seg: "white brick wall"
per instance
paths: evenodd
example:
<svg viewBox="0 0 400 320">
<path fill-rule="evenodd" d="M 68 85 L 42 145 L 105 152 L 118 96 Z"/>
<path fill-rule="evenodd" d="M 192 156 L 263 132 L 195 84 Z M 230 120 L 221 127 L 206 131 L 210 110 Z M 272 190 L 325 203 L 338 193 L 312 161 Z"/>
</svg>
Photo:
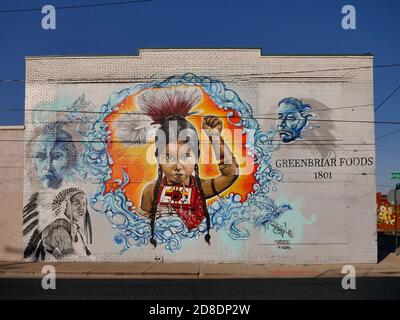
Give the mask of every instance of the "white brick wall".
<svg viewBox="0 0 400 320">
<path fill-rule="evenodd" d="M 26 139 L 31 138 L 34 127 L 34 113 L 29 111 L 44 102 L 56 100 L 67 85 L 75 85 L 85 89 L 89 88 L 128 87 L 133 83 L 162 80 L 170 76 L 189 72 L 218 79 L 237 92 L 242 100 L 248 102 L 256 114 L 273 112 L 278 99 L 291 95 L 304 99 L 319 99 L 331 110 L 331 119 L 373 121 L 373 89 L 372 72 L 373 58 L 369 56 L 261 56 L 258 49 L 142 49 L 139 56 L 46 57 L 28 57 L 26 61 Z M 150 248 L 132 249 L 123 255 L 119 255 L 120 248 L 112 242 L 114 231 L 103 216 L 95 217 L 94 222 L 97 242 L 92 248 L 98 260 L 122 260 L 151 261 L 156 257 L 162 256 L 165 261 L 196 261 L 262 263 L 319 263 L 376 262 L 377 256 L 376 248 L 375 165 L 365 168 L 345 168 L 335 171 L 337 184 L 343 191 L 343 196 L 336 199 L 332 193 L 332 201 L 341 203 L 343 209 L 335 214 L 329 212 L 331 204 L 313 197 L 312 190 L 318 191 L 318 185 L 311 184 L 313 171 L 288 169 L 282 171 L 286 177 L 276 195 L 284 194 L 294 201 L 305 193 L 307 202 L 304 207 L 309 218 L 314 209 L 317 221 L 304 229 L 303 240 L 293 243 L 292 250 L 277 251 L 264 241 L 218 242 L 218 237 L 214 235 L 211 248 L 199 239 L 195 245 L 183 243 L 181 251 L 171 254 L 159 247 L 154 250 Z M 357 154 L 375 156 L 375 136 L 373 123 L 349 122 L 333 122 L 335 136 L 343 145 L 337 153 L 349 157 Z M 33 189 L 27 178 L 32 169 L 28 164 L 25 168 L 25 185 L 24 204 L 29 199 Z M 258 119 L 264 130 L 275 123 L 269 119 Z M 289 157 L 294 155 L 283 150 L 277 157 Z M 295 184 L 296 180 L 311 179 L 308 184 Z M 56 116 L 50 112 L 48 121 L 54 121 Z M 88 93 L 89 98 L 95 100 L 95 96 Z M 13 212 L 18 218 L 21 212 Z M 332 230 L 331 226 L 336 226 L 337 230 Z M 351 108 L 360 105 L 368 106 Z M 16 222 L 21 223 L 19 217 Z M 324 216 L 325 211 L 330 213 Z"/>
</svg>

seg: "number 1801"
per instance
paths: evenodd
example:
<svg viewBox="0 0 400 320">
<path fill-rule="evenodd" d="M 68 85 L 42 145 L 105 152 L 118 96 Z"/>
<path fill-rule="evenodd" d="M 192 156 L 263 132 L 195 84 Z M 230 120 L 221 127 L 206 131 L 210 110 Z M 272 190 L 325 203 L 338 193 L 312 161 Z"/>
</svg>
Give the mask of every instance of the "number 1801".
<svg viewBox="0 0 400 320">
<path fill-rule="evenodd" d="M 319 172 L 314 172 L 314 179 L 322 180 L 323 179 L 332 179 L 332 174 L 331 172 L 317 171 Z"/>
</svg>

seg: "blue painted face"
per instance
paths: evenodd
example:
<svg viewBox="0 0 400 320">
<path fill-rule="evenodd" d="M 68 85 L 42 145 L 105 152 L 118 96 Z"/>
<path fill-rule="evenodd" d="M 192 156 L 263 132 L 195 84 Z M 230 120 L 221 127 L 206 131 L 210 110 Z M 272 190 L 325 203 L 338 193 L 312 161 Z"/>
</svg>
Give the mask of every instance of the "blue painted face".
<svg viewBox="0 0 400 320">
<path fill-rule="evenodd" d="M 45 142 L 38 144 L 34 147 L 34 167 L 40 182 L 47 187 L 55 189 L 59 188 L 62 182 L 64 176 L 68 169 L 68 153 L 64 142 L 52 141 L 52 135 L 42 135 L 42 138 Z"/>
<path fill-rule="evenodd" d="M 277 128 L 278 133 L 282 142 L 288 143 L 297 139 L 301 137 L 301 132 L 307 123 L 307 118 L 302 115 L 296 107 L 288 103 L 282 102 L 279 106 L 277 112 L 278 115 Z"/>
</svg>

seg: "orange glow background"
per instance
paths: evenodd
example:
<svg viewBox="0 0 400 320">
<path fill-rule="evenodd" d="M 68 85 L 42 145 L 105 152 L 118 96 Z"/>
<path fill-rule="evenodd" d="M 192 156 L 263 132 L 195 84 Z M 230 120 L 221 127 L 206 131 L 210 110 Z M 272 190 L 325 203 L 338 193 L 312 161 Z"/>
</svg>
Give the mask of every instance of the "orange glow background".
<svg viewBox="0 0 400 320">
<path fill-rule="evenodd" d="M 106 184 L 105 193 L 110 192 L 118 187 L 113 179 L 123 179 L 122 170 L 129 176 L 129 182 L 123 189 L 127 198 L 136 207 L 140 207 L 141 197 L 143 188 L 149 183 L 157 178 L 157 166 L 154 154 L 154 143 L 150 143 L 141 145 L 129 146 L 119 142 L 115 132 L 118 121 L 124 119 L 124 112 L 136 112 L 135 95 L 131 95 L 119 104 L 119 110 L 115 111 L 105 118 L 105 122 L 111 132 L 110 136 L 110 140 L 117 143 L 108 142 L 107 149 L 113 161 L 111 178 Z M 220 175 L 217 164 L 213 162 L 210 164 L 202 164 L 202 158 L 208 153 L 211 158 L 212 148 L 208 138 L 201 128 L 202 117 L 209 114 L 221 117 L 223 124 L 223 131 L 222 136 L 225 142 L 230 148 L 234 154 L 240 166 L 240 172 L 251 172 L 251 174 L 243 175 L 241 174 L 233 185 L 220 194 L 221 197 L 232 193 L 241 194 L 241 202 L 245 201 L 248 193 L 253 192 L 253 186 L 256 181 L 254 175 L 257 168 L 252 157 L 247 155 L 245 146 L 246 140 L 246 135 L 241 135 L 242 143 L 232 143 L 234 129 L 239 130 L 243 127 L 238 127 L 233 125 L 227 121 L 227 114 L 234 110 L 226 110 L 220 109 L 204 91 L 199 87 L 202 93 L 202 100 L 190 112 L 198 112 L 193 115 L 189 115 L 186 119 L 192 123 L 200 135 L 200 154 L 199 173 L 201 178 L 205 179 L 209 179 Z M 235 114 L 230 118 L 232 123 L 238 123 L 239 117 Z M 146 159 L 146 154 L 152 155 L 152 163 L 148 163 Z M 219 198 L 216 196 L 207 200 L 208 205 Z M 148 90 L 158 90 L 156 89 L 145 89 Z"/>
</svg>

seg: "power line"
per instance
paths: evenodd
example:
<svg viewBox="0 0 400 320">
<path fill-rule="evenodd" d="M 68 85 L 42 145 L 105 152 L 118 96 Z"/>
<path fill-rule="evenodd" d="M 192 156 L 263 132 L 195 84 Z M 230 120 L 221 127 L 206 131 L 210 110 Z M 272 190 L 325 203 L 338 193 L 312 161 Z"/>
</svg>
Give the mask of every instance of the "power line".
<svg viewBox="0 0 400 320">
<path fill-rule="evenodd" d="M 93 7 L 107 6 L 120 5 L 124 5 L 136 3 L 146 2 L 153 1 L 151 0 L 133 0 L 131 1 L 110 2 L 106 3 L 98 3 L 82 5 L 64 6 L 53 6 L 57 9 L 55 10 L 72 9 L 82 8 Z M 16 9 L 0 10 L 0 13 L 10 13 L 25 12 L 36 11 L 40 11 L 43 9 L 41 8 L 27 8 L 23 9 Z"/>
<path fill-rule="evenodd" d="M 376 141 L 382 139 L 383 139 L 390 136 L 395 134 L 399 132 L 400 132 L 400 129 L 396 129 L 398 130 L 395 130 L 384 135 L 377 138 L 376 137 Z"/>
<path fill-rule="evenodd" d="M 62 110 L 40 109 L 27 109 L 19 107 L 1 106 L 0 107 L 0 111 L 24 111 L 24 110 L 28 112 L 50 112 L 61 113 L 76 112 L 78 111 L 70 110 Z M 359 105 L 356 105 L 340 107 L 329 108 L 321 109 L 313 109 L 312 112 L 324 112 L 333 110 L 346 109 L 353 109 L 365 107 L 373 106 L 373 104 L 363 104 Z M 98 114 L 102 114 L 105 112 L 97 111 L 86 111 L 82 110 L 77 112 L 87 114 L 93 113 Z M 256 115 L 264 116 L 271 115 L 276 115 L 276 112 L 272 113 L 263 113 L 253 114 L 253 116 Z M 118 114 L 138 114 L 135 112 L 121 112 Z"/>
<path fill-rule="evenodd" d="M 105 114 L 101 111 L 75 110 L 63 110 L 41 109 L 27 109 L 16 107 L 0 106 L 0 111 L 17 111 L 36 112 L 40 112 L 47 113 L 45 112 L 64 113 L 71 113 L 75 112 L 83 114 Z M 333 110 L 346 109 L 352 109 L 366 107 L 374 105 L 372 104 L 363 104 L 359 105 L 329 108 L 323 109 L 315 109 L 311 112 L 329 111 Z M 240 118 L 247 119 L 245 118 L 265 119 L 276 120 L 276 118 L 263 117 L 269 115 L 276 115 L 276 111 L 275 113 L 261 113 L 253 114 L 250 116 L 243 116 L 239 117 L 234 115 L 232 118 Z M 119 115 L 128 115 L 141 116 L 139 115 L 147 116 L 147 113 L 137 112 L 118 112 Z M 368 122 L 361 120 L 336 120 L 339 122 Z M 400 124 L 400 122 L 392 121 L 380 121 L 380 123 L 393 124 Z M 310 121 L 331 121 L 335 121 L 328 119 L 310 119 Z M 34 121 L 26 123 L 49 123 L 54 121 Z M 129 122 L 130 120 L 111 120 L 107 122 Z M 190 118 L 197 117 L 203 117 L 200 115 L 194 115 L 187 116 Z M 222 118 L 228 118 L 228 116 L 217 116 L 215 117 Z M 377 123 L 374 121 L 370 121 L 370 123 Z M 234 112 L 236 110 L 230 110 Z"/>
<path fill-rule="evenodd" d="M 337 119 L 333 120 L 320 119 L 310 120 L 313 121 L 319 122 L 340 123 L 350 123 L 371 124 L 375 124 L 396 125 L 400 125 L 400 121 L 374 121 L 352 120 L 341 120 Z M 97 121 L 84 122 L 78 121 L 58 121 L 62 123 L 69 124 L 74 124 L 91 125 L 96 123 Z M 25 124 L 48 124 L 56 122 L 56 121 L 26 121 Z M 106 123 L 128 123 L 133 120 L 110 120 L 108 121 L 103 121 Z M 277 120 L 277 118 L 257 117 L 253 117 L 253 119 L 260 120 Z M 221 118 L 227 118 L 222 116 L 215 116 Z M 241 117 L 241 119 L 245 119 L 250 117 Z M 186 117 L 189 119 L 192 117 Z M 140 120 L 146 120 L 145 118 Z"/>
<path fill-rule="evenodd" d="M 63 113 L 67 113 L 78 112 L 84 114 L 105 114 L 101 111 L 96 111 L 78 110 L 80 111 L 72 110 L 63 110 L 41 109 L 40 108 L 34 109 L 27 109 L 19 107 L 0 106 L 0 111 L 16 111 L 37 112 L 48 112 Z M 358 105 L 339 107 L 320 109 L 313 109 L 312 112 L 318 112 L 335 110 L 344 109 L 352 109 L 373 106 L 373 104 L 362 104 Z M 145 115 L 147 114 L 136 112 L 120 112 L 118 114 L 141 115 Z M 251 116 L 259 116 L 276 115 L 276 112 L 272 113 L 260 113 L 254 114 Z M 235 111 L 234 109 L 230 111 Z"/>
<path fill-rule="evenodd" d="M 94 144 L 103 143 L 130 143 L 140 145 L 140 144 L 134 142 L 134 140 L 96 140 L 92 141 L 84 140 L 67 140 L 57 139 L 57 141 L 53 139 L 0 139 L 0 141 L 5 142 L 48 142 L 71 143 L 75 142 L 88 143 L 96 143 Z M 312 139 L 308 140 L 301 140 L 302 142 L 321 141 L 319 142 L 328 141 L 336 142 L 339 141 L 344 141 L 337 139 Z M 210 140 L 198 140 L 200 144 L 210 144 Z M 326 144 L 329 145 L 371 145 L 369 144 L 361 144 Z M 276 142 L 280 142 L 280 139 L 272 139 L 269 141 Z M 234 144 L 238 144 L 243 145 L 243 142 L 231 143 Z M 326 145 L 324 144 L 315 144 L 318 145 Z M 286 145 L 284 142 L 282 145 Z M 373 145 L 375 144 L 370 144 Z"/>
<path fill-rule="evenodd" d="M 70 110 L 63 110 L 41 109 L 39 108 L 35 109 L 31 108 L 27 109 L 20 107 L 0 106 L 0 111 L 23 111 L 23 110 L 31 112 L 53 112 L 60 113 L 77 112 L 87 114 L 102 114 L 105 112 L 97 111 L 88 111 L 82 110 L 78 111 Z M 359 104 L 361 105 L 356 105 L 339 107 L 320 109 L 313 109 L 312 112 L 324 112 L 333 110 L 346 109 L 352 109 L 366 107 L 373 106 L 373 104 Z M 134 112 L 119 112 L 119 114 L 131 114 L 135 115 L 140 113 Z M 256 115 L 276 115 L 276 112 L 272 113 L 259 113 Z"/>
<path fill-rule="evenodd" d="M 268 75 L 292 74 L 301 73 L 310 73 L 314 72 L 331 71 L 341 71 L 363 69 L 387 68 L 396 67 L 400 67 L 400 63 L 395 63 L 397 64 L 387 64 L 371 66 L 350 67 L 338 68 L 317 69 L 311 70 L 286 71 L 272 72 L 267 72 L 263 74 L 249 74 L 249 76 L 255 76 L 255 77 L 259 76 L 260 78 L 265 77 Z M 247 76 L 243 74 L 240 75 L 224 75 L 225 77 L 228 76 Z"/>
<path fill-rule="evenodd" d="M 17 155 L 18 154 L 10 154 L 0 153 L 0 157 L 11 157 L 15 159 L 19 159 L 23 158 L 30 159 L 36 158 L 36 156 L 22 155 L 20 155 L 24 153 L 23 151 L 22 153 Z M 132 158 L 132 155 L 122 156 L 120 156 L 122 155 L 118 156 L 118 159 L 123 158 L 121 159 L 128 158 Z M 347 150 L 345 151 L 352 152 L 353 152 L 353 150 Z M 373 150 L 363 150 L 366 151 L 375 151 Z M 400 150 L 396 150 L 399 151 L 400 151 Z M 361 151 L 363 151 L 362 149 Z"/>
<path fill-rule="evenodd" d="M 378 110 L 393 96 L 396 92 L 396 91 L 400 89 L 400 85 L 394 89 L 389 95 L 390 96 L 388 96 L 376 107 L 374 111 L 376 112 Z"/>
<path fill-rule="evenodd" d="M 19 79 L 0 79 L 0 82 L 25 82 L 25 80 Z"/>
<path fill-rule="evenodd" d="M 351 152 L 355 153 L 364 151 L 367 152 L 396 152 L 400 151 L 400 149 L 375 149 L 376 144 L 367 144 L 363 143 L 353 144 L 337 144 L 339 143 L 333 144 L 297 144 L 299 145 L 280 143 L 282 144 L 274 144 L 274 146 L 284 146 L 285 148 L 305 150 L 303 148 L 316 145 L 322 145 L 336 146 L 340 147 L 344 145 L 349 145 L 357 147 L 358 146 L 371 146 L 371 149 L 360 149 L 356 148 L 350 149 L 341 149 L 340 152 Z M 42 140 L 6 139 L 0 139 L 0 142 L 31 142 L 42 141 L 55 142 L 52 140 Z M 229 146 L 239 145 L 244 146 L 244 143 L 233 142 L 229 143 L 225 141 L 225 143 Z M 101 142 L 91 141 L 92 142 L 85 141 L 88 143 L 104 143 L 108 144 L 107 141 L 99 141 Z M 83 140 L 74 140 L 70 141 L 67 141 L 72 143 L 77 142 L 83 142 Z M 208 142 L 204 141 L 200 144 L 211 144 L 207 141 Z M 152 144 L 154 142 L 150 142 L 142 145 Z M 0 155 L 4 155 L 13 156 L 10 154 L 0 154 Z M 327 141 L 325 140 L 315 140 L 318 141 Z M 340 140 L 331 140 L 334 141 L 342 141 Z M 278 141 L 277 139 L 273 141 Z M 126 143 L 125 141 L 121 143 Z M 140 146 L 139 144 L 135 146 Z"/>
<path fill-rule="evenodd" d="M 387 121 L 365 120 L 357 120 L 335 119 L 324 119 L 312 118 L 308 120 L 310 123 L 315 122 L 342 123 L 350 123 L 375 124 L 400 125 L 400 121 Z M 263 115 L 267 113 L 262 113 L 258 114 L 254 114 L 250 116 L 240 116 L 236 115 L 228 116 L 214 115 L 214 117 L 222 119 L 245 119 L 268 120 L 280 120 L 276 117 L 268 117 Z M 97 111 L 85 111 L 63 110 L 37 109 L 28 109 L 25 111 L 42 112 L 71 113 L 75 112 L 83 114 L 102 114 L 105 112 Z M 88 119 L 91 121 L 85 121 L 75 120 L 69 121 L 65 120 L 41 121 L 40 120 L 34 121 L 27 121 L 24 123 L 34 124 L 41 123 L 45 124 L 46 123 L 60 122 L 65 123 L 73 123 L 87 125 L 96 123 L 98 120 Z M 150 121 L 146 113 L 138 112 L 119 112 L 114 115 L 129 115 L 136 120 Z M 112 123 L 128 123 L 132 121 L 131 119 L 121 119 L 119 120 L 108 120 L 103 122 Z M 4 110 L 11 111 L 22 111 L 22 108 L 0 108 L 0 111 Z M 192 118 L 202 118 L 205 116 L 193 114 L 186 117 L 189 119 Z M 342 107 L 332 108 L 333 109 L 350 108 L 361 107 L 359 106 Z M 146 116 L 146 118 L 139 119 L 140 116 Z M 303 118 L 296 118 L 293 120 L 298 120 Z M 107 117 L 114 114 L 110 113 Z M 331 109 L 322 109 L 326 111 Z M 270 114 L 275 116 L 276 114 Z"/>
<path fill-rule="evenodd" d="M 373 124 L 381 124 L 396 125 L 400 125 L 400 121 L 385 121 L 355 120 L 333 119 L 309 119 L 308 122 L 317 122 L 340 123 L 350 123 Z M 278 120 L 278 118 L 267 117 L 259 116 L 248 117 L 243 115 L 240 119 L 245 119 L 268 120 Z M 79 121 L 58 121 L 60 122 L 70 124 L 80 124 L 84 125 L 93 124 L 98 121 L 83 122 Z M 26 121 L 25 124 L 35 124 L 39 123 L 44 124 L 53 123 L 57 121 Z M 133 121 L 131 120 L 109 120 L 103 122 L 107 123 L 128 123 Z M 187 119 L 196 118 L 202 118 L 202 116 L 194 116 L 192 115 L 187 117 Z M 214 116 L 217 118 L 223 118 L 221 119 L 229 118 L 226 116 Z M 136 120 L 151 121 L 147 119 L 139 119 L 135 118 Z M 299 120 L 303 118 L 296 118 L 293 120 Z"/>
<path fill-rule="evenodd" d="M 329 119 L 310 118 L 309 121 L 312 122 L 331 122 L 354 123 L 383 124 L 400 125 L 400 121 L 384 121 L 362 120 Z M 268 117 L 264 115 L 276 115 L 276 113 L 257 113 L 250 116 L 241 116 L 233 114 L 232 116 L 224 115 L 226 116 L 214 115 L 214 117 L 222 119 L 246 119 L 269 120 L 278 120 L 278 117 Z M 34 109 L 27 109 L 24 111 L 35 112 L 40 112 L 71 113 L 75 112 L 83 114 L 105 114 L 102 111 L 66 110 Z M 134 118 L 136 119 L 145 121 L 150 120 L 146 113 L 140 112 L 119 112 L 113 114 L 116 115 L 146 116 L 147 117 L 142 119 Z M 353 108 L 370 106 L 373 104 L 367 104 L 363 105 L 357 105 L 353 106 L 339 107 L 328 109 L 324 109 L 312 110 L 312 112 L 321 111 L 327 111 L 341 109 Z M 94 122 L 88 121 L 89 122 L 75 121 L 61 121 L 59 122 L 72 123 L 77 123 L 88 124 L 97 122 L 97 120 L 92 121 Z M 25 110 L 22 108 L 0 108 L 0 111 L 4 110 L 9 111 L 20 111 Z M 125 123 L 123 122 L 130 122 L 133 120 L 125 120 L 109 120 L 104 122 L 110 123 L 117 122 Z M 56 120 L 52 121 L 30 121 L 24 123 L 52 123 L 56 121 Z M 193 118 L 203 118 L 203 115 L 192 114 L 187 116 L 188 119 Z M 296 121 L 303 118 L 295 118 Z M 112 112 L 106 116 L 113 115 Z M 236 110 L 232 110 L 233 113 Z"/>
<path fill-rule="evenodd" d="M 21 107 L 5 106 L 0 106 L 0 111 L 4 110 L 7 111 L 35 111 L 56 112 L 77 112 L 73 110 L 62 110 L 40 109 L 26 109 Z M 358 104 L 350 106 L 340 107 L 331 108 L 319 109 L 314 109 L 311 111 L 316 112 L 329 111 L 333 110 L 346 109 L 352 109 L 368 107 L 375 105 L 372 103 L 367 103 L 365 104 Z M 85 111 L 83 110 L 78 112 L 83 113 L 103 113 L 105 112 L 97 111 Z M 270 116 L 274 115 L 277 113 L 275 112 L 271 113 L 258 113 L 259 115 Z M 136 114 L 136 112 L 122 112 L 124 113 L 119 113 L 122 114 Z"/>
<path fill-rule="evenodd" d="M 400 67 L 400 63 L 396 64 L 388 64 L 372 66 L 351 67 L 339 68 L 317 69 L 309 70 L 287 71 L 271 72 L 247 74 L 242 74 L 238 75 L 230 74 L 232 75 L 227 74 L 213 77 L 223 79 L 234 78 L 240 82 L 240 78 L 251 78 L 260 79 L 267 78 L 271 75 L 293 74 L 302 73 L 324 72 L 327 71 L 338 71 L 353 70 L 362 69 L 381 68 Z M 143 77 L 141 78 L 120 78 L 116 79 L 108 78 L 108 82 L 131 82 L 144 81 L 165 80 L 165 77 L 158 79 L 151 77 Z M 40 79 L 42 80 L 29 79 L 28 82 L 61 82 L 67 80 L 53 79 Z M 0 79 L 0 82 L 26 82 L 25 80 L 21 79 Z M 96 79 L 87 79 L 88 80 L 82 79 L 83 82 L 94 83 L 104 83 L 104 81 L 100 81 L 96 82 Z M 103 79 L 97 79 L 98 80 L 105 80 Z"/>
<path fill-rule="evenodd" d="M 400 125 L 400 122 L 396 121 L 379 121 L 351 120 L 347 120 L 315 119 L 310 119 L 310 121 L 331 122 L 338 122 L 361 123 L 386 124 L 396 125 Z M 60 110 L 38 109 L 27 109 L 24 111 L 49 112 L 61 112 L 65 113 L 70 112 L 77 112 L 73 110 Z M 327 111 L 336 109 L 352 108 L 369 106 L 372 104 L 365 104 L 361 105 L 351 106 L 313 110 L 314 111 Z M 376 108 L 375 111 L 384 105 L 384 103 L 390 99 L 400 87 L 399 86 Z M 260 116 L 263 115 L 268 115 L 267 113 L 264 113 L 259 116 L 255 115 L 251 116 L 256 119 L 276 120 L 276 118 L 271 118 Z M 21 111 L 25 108 L 2 108 L 1 111 L 7 110 L 8 111 Z M 118 114 L 147 115 L 143 113 L 133 112 L 121 112 Z M 388 134 L 380 137 L 375 140 L 382 139 L 386 137 L 396 133 L 400 130 L 396 130 Z M 80 113 L 94 113 L 101 114 L 104 112 L 96 111 L 85 111 L 77 111 Z M 128 122 L 131 120 L 111 120 L 108 122 Z M 31 123 L 50 123 L 53 121 L 37 121 Z M 393 66 L 395 65 L 382 65 L 374 67 L 384 67 Z M 229 118 L 226 116 L 216 116 L 222 118 Z M 71 123 L 80 123 L 82 122 L 71 121 Z M 1 81 L 15 81 L 13 80 L 0 80 Z M 243 116 L 239 118 L 247 118 Z M 360 68 L 365 68 L 363 67 L 357 67 Z M 269 115 L 274 115 L 274 113 Z M 88 124 L 88 122 L 85 123 Z"/>
<path fill-rule="evenodd" d="M 329 108 L 319 109 L 312 109 L 312 112 L 325 112 L 333 110 L 346 109 L 353 109 L 372 106 L 375 104 L 359 104 L 361 105 L 357 105 L 338 107 Z M 276 115 L 276 112 L 272 113 L 260 113 L 257 115 Z"/>
<path fill-rule="evenodd" d="M 377 124 L 400 125 L 400 121 L 387 121 L 365 120 L 327 119 L 311 118 L 307 121 L 312 122 L 344 123 L 354 123 Z M 268 120 L 278 120 L 278 117 L 267 117 L 268 113 L 261 113 L 259 114 L 254 114 L 250 116 L 241 116 L 237 115 L 227 116 L 214 115 L 214 117 L 222 119 L 245 119 Z M 66 113 L 66 114 L 75 112 L 83 114 L 104 114 L 104 112 L 98 111 L 89 111 L 61 110 L 39 109 L 26 109 L 27 112 L 44 112 Z M 61 120 L 45 121 L 41 121 L 28 121 L 24 123 L 31 123 L 29 124 L 42 123 L 52 123 L 57 121 L 65 123 L 73 123 L 84 124 L 86 125 L 95 123 L 99 120 L 88 121 L 84 122 L 78 120 L 74 121 Z M 146 113 L 138 112 L 119 112 L 114 115 L 125 115 L 125 114 L 133 116 L 145 116 L 147 117 L 142 119 L 134 118 L 137 120 L 150 121 Z M 326 111 L 351 108 L 370 106 L 371 104 L 366 105 L 350 106 L 327 109 L 322 109 L 319 111 Z M 112 123 L 128 123 L 133 120 L 127 120 L 121 119 L 119 120 L 109 120 L 103 122 Z M 0 111 L 20 111 L 25 110 L 22 108 L 0 108 Z M 192 118 L 203 118 L 203 115 L 192 114 L 186 117 L 189 119 Z M 270 113 L 270 115 L 276 115 L 276 113 Z M 311 110 L 315 112 L 320 110 Z M 293 120 L 297 120 L 301 118 L 296 118 Z M 113 114 L 111 112 L 108 116 Z"/>
<path fill-rule="evenodd" d="M 103 143 L 107 144 L 114 143 L 128 144 L 129 143 L 136 145 L 141 145 L 131 140 L 95 140 L 91 141 L 85 140 L 73 140 L 75 139 L 68 140 L 58 139 L 57 142 L 64 143 L 71 143 L 75 142 L 88 143 L 95 143 L 93 144 Z M 315 145 L 324 145 L 341 146 L 345 145 L 352 146 L 369 146 L 367 145 L 375 146 L 375 143 L 315 143 L 311 144 L 304 144 L 304 146 Z M 1 142 L 55 142 L 55 139 L 0 139 Z M 322 142 L 326 141 L 331 142 L 341 142 L 344 140 L 334 139 L 310 139 L 306 140 L 304 139 L 300 142 Z M 278 145 L 291 146 L 291 144 L 284 143 L 279 139 L 271 139 L 270 142 L 281 142 L 273 145 L 275 146 Z M 199 139 L 199 144 L 210 144 L 210 140 L 203 140 Z M 243 145 L 242 141 L 235 143 L 230 144 L 236 144 Z"/>
</svg>

